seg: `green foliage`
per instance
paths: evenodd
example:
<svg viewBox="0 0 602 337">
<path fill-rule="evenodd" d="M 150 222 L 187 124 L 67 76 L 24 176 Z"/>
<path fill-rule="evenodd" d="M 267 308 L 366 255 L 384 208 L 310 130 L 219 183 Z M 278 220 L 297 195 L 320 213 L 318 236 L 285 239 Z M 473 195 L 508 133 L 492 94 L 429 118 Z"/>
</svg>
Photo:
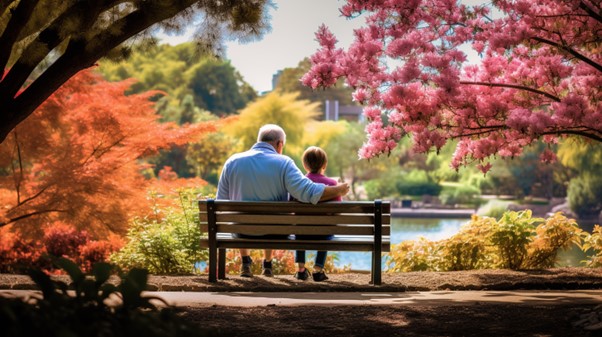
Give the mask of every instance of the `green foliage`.
<svg viewBox="0 0 602 337">
<path fill-rule="evenodd" d="M 344 85 L 343 79 L 340 79 L 335 86 L 322 89 L 324 90 L 315 90 L 302 84 L 300 80 L 302 76 L 310 70 L 311 64 L 309 58 L 305 58 L 294 68 L 287 68 L 283 69 L 279 76 L 275 89 L 284 92 L 292 93 L 297 91 L 300 95 L 299 98 L 313 102 L 322 105 L 326 100 L 335 101 L 339 101 L 339 105 L 354 105 L 352 98 L 353 89 Z"/>
<path fill-rule="evenodd" d="M 544 221 L 540 218 L 532 218 L 530 210 L 516 212 L 506 212 L 499 221 L 495 223 L 492 230 L 491 243 L 497 247 L 500 260 L 500 267 L 514 269 L 519 269 L 522 265 L 527 255 L 527 244 L 531 242 L 535 233 L 535 223 Z"/>
<path fill-rule="evenodd" d="M 134 49 L 128 59 L 117 62 L 106 61 L 101 63 L 100 70 L 108 80 L 116 81 L 134 77 L 138 82 L 132 86 L 132 92 L 137 93 L 152 90 L 163 90 L 167 95 L 157 107 L 158 112 L 162 115 L 164 120 L 182 123 L 195 121 L 195 115 L 205 110 L 217 115 L 223 115 L 234 114 L 257 96 L 254 90 L 242 77 L 229 61 L 217 59 L 209 55 L 200 53 L 197 46 L 193 43 L 186 43 L 175 46 L 163 45 L 142 49 Z"/>
<path fill-rule="evenodd" d="M 343 177 L 351 184 L 352 195 L 347 196 L 356 200 L 360 200 L 362 196 L 357 185 L 380 176 L 389 169 L 398 171 L 399 166 L 396 163 L 394 157 L 388 157 L 377 158 L 369 160 L 358 160 L 358 152 L 366 136 L 363 131 L 364 125 L 360 123 L 353 122 L 339 121 L 339 125 L 344 125 L 344 130 L 332 138 L 324 148 L 328 154 L 329 162 L 327 170 L 328 175 Z M 385 197 L 382 193 L 379 198 Z M 374 186 L 368 186 L 370 190 Z M 372 196 L 376 195 L 376 192 L 370 195 Z"/>
<path fill-rule="evenodd" d="M 580 248 L 585 252 L 591 252 L 592 254 L 589 259 L 585 261 L 586 266 L 595 268 L 602 267 L 602 227 L 599 225 L 595 225 L 593 229 L 592 234 L 588 235 L 584 235 L 583 243 Z"/>
<path fill-rule="evenodd" d="M 585 173 L 571 180 L 569 184 L 568 193 L 568 199 L 571 210 L 575 212 L 580 217 L 590 217 L 599 214 L 602 209 L 602 176 L 600 176 L 600 172 L 596 173 Z"/>
<path fill-rule="evenodd" d="M 567 249 L 572 244 L 580 245 L 583 239 L 587 237 L 586 233 L 581 230 L 574 219 L 568 219 L 559 212 L 547 218 L 544 223 L 537 226 L 535 238 L 530 243 L 528 247 L 528 255 L 523 268 L 530 269 L 537 269 L 554 267 L 557 256 L 559 250 Z"/>
<path fill-rule="evenodd" d="M 601 263 L 602 240 L 599 226 L 590 237 L 580 229 L 575 221 L 557 213 L 547 219 L 531 218 L 531 212 L 528 210 L 519 212 L 506 212 L 499 221 L 490 217 L 481 217 L 476 215 L 451 238 L 439 241 L 430 241 L 421 237 L 417 240 L 409 240 L 393 246 L 388 261 L 389 270 L 394 272 L 428 270 L 433 271 L 448 271 L 492 268 L 533 269 L 551 268 L 555 265 L 558 252 L 574 244 L 585 250 L 595 247 L 598 253 L 589 264 L 595 266 Z M 540 223 L 536 228 L 535 223 Z"/>
<path fill-rule="evenodd" d="M 483 217 L 473 216 L 470 222 L 463 226 L 458 233 L 448 239 L 441 242 L 440 259 L 439 269 L 452 271 L 477 269 L 490 267 L 492 265 L 489 242 L 491 230 L 495 225 L 495 219 L 488 217 Z"/>
<path fill-rule="evenodd" d="M 189 87 L 193 93 L 196 105 L 217 115 L 221 116 L 235 114 L 240 109 L 246 106 L 247 102 L 251 101 L 257 96 L 253 88 L 244 81 L 242 77 L 228 61 L 213 59 L 205 59 L 203 62 L 188 70 L 186 76 L 189 77 Z"/>
<path fill-rule="evenodd" d="M 231 154 L 236 144 L 236 140 L 230 136 L 223 132 L 214 132 L 206 135 L 198 142 L 188 144 L 186 155 L 186 162 L 192 166 L 195 176 L 200 177 L 212 184 L 217 186 L 218 180 L 218 173 L 220 168 Z"/>
<path fill-rule="evenodd" d="M 395 186 L 400 196 L 401 195 L 418 196 L 427 195 L 438 196 L 443 188 L 437 182 L 430 180 L 425 171 L 417 170 L 412 170 L 410 173 L 402 175 L 401 180 L 395 181 Z"/>
<path fill-rule="evenodd" d="M 530 146 L 525 147 L 521 155 L 515 158 L 501 158 L 495 161 L 492 169 L 487 175 L 486 184 L 481 185 L 484 193 L 495 194 L 499 195 L 504 194 L 513 196 L 519 198 L 530 196 L 546 198 L 561 197 L 566 195 L 566 183 L 570 178 L 569 170 L 564 166 L 558 162 L 550 163 L 542 162 L 540 158 L 542 154 L 545 150 L 549 149 L 550 145 L 538 142 Z M 555 146 L 550 149 L 555 151 Z"/>
<path fill-rule="evenodd" d="M 439 248 L 436 242 L 430 241 L 422 237 L 421 237 L 416 240 L 407 240 L 393 246 L 386 262 L 390 272 L 403 272 L 418 271 L 437 270 L 439 253 Z"/>
<path fill-rule="evenodd" d="M 399 197 L 396 182 L 403 179 L 403 172 L 396 170 L 392 170 L 385 172 L 377 179 L 373 179 L 366 182 L 364 184 L 368 200 L 381 199 L 385 199 Z"/>
<path fill-rule="evenodd" d="M 198 271 L 195 266 L 198 261 L 207 260 L 207 250 L 199 248 L 199 241 L 201 234 L 198 224 L 198 213 L 195 194 L 189 190 L 180 192 L 181 209 L 170 208 L 162 209 L 155 209 L 154 216 L 134 219 L 127 235 L 128 243 L 119 251 L 111 256 L 112 261 L 125 269 L 144 268 L 155 274 L 189 274 Z"/>
<path fill-rule="evenodd" d="M 156 297 L 141 296 L 147 286 L 147 270 L 134 269 L 122 276 L 118 285 L 108 282 L 113 269 L 111 265 L 104 263 L 95 264 L 90 275 L 85 274 L 70 260 L 62 258 L 56 261 L 57 265 L 68 273 L 71 279 L 71 285 L 53 280 L 46 274 L 38 270 L 32 270 L 29 275 L 41 291 L 42 296 L 26 302 L 19 298 L 10 298 L 0 297 L 0 321 L 5 335 L 14 337 L 27 336 L 91 336 L 149 336 L 153 337 L 168 336 L 207 336 L 216 334 L 209 330 L 191 324 L 185 321 L 170 308 L 159 309 L 152 301 L 161 301 Z M 109 298 L 121 300 L 107 305 Z M 71 288 L 74 294 L 67 293 Z"/>
<path fill-rule="evenodd" d="M 480 202 L 480 197 L 481 193 L 479 188 L 473 186 L 461 184 L 460 185 L 444 186 L 440 194 L 440 198 L 443 204 L 448 205 L 478 205 Z"/>
<path fill-rule="evenodd" d="M 318 113 L 317 104 L 304 100 L 298 100 L 298 94 L 286 93 L 276 91 L 263 96 L 252 103 L 242 110 L 237 121 L 230 126 L 226 132 L 231 134 L 240 140 L 240 150 L 246 150 L 256 143 L 257 139 L 257 135 L 260 127 L 266 124 L 276 124 L 280 126 L 285 130 L 287 138 L 284 153 L 300 154 L 303 150 L 303 138 L 306 126 Z"/>
<path fill-rule="evenodd" d="M 486 204 L 481 206 L 478 211 L 478 215 L 483 216 L 491 217 L 496 219 L 500 219 L 507 210 L 509 205 L 512 203 L 511 201 L 489 200 Z"/>
</svg>

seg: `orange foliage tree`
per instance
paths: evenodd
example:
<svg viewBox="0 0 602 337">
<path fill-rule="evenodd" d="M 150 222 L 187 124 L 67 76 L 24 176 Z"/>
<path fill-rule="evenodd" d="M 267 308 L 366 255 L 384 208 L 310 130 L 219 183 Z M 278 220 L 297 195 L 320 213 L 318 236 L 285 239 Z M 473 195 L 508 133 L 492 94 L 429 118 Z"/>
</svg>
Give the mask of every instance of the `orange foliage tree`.
<svg viewBox="0 0 602 337">
<path fill-rule="evenodd" d="M 83 71 L 69 81 L 40 106 L 32 116 L 15 128 L 0 146 L 0 227 L 10 227 L 29 237 L 38 238 L 42 237 L 42 225 L 54 221 L 62 221 L 81 229 L 85 229 L 93 236 L 100 236 L 110 232 L 123 233 L 129 217 L 147 214 L 151 205 L 146 199 L 146 188 L 150 182 L 141 175 L 141 158 L 173 145 L 180 145 L 198 139 L 202 134 L 215 130 L 217 123 L 211 122 L 180 127 L 169 123 L 160 123 L 149 98 L 158 92 L 150 92 L 127 96 L 123 93 L 130 87 L 132 81 L 108 82 L 92 71 Z"/>
</svg>

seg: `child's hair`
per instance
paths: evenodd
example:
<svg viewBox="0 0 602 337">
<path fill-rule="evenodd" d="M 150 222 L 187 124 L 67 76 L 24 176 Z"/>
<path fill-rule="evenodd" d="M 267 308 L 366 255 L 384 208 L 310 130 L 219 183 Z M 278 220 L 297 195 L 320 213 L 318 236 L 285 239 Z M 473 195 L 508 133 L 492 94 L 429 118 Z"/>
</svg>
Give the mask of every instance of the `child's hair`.
<svg viewBox="0 0 602 337">
<path fill-rule="evenodd" d="M 328 161 L 326 152 L 322 149 L 318 147 L 314 146 L 309 146 L 304 152 L 302 156 L 302 160 L 304 167 L 312 173 L 320 173 L 321 169 L 326 165 Z"/>
</svg>

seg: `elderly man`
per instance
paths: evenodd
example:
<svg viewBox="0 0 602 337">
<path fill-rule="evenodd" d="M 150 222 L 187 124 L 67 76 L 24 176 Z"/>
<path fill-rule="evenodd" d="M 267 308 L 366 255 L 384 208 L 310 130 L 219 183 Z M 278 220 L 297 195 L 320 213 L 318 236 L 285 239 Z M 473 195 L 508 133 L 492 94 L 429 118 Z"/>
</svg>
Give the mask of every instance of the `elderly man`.
<svg viewBox="0 0 602 337">
<path fill-rule="evenodd" d="M 261 126 L 258 135 L 257 142 L 250 150 L 231 156 L 224 165 L 218 184 L 217 199 L 259 201 L 289 201 L 289 195 L 300 201 L 315 204 L 322 201 L 345 195 L 350 191 L 347 183 L 340 183 L 335 186 L 328 186 L 313 182 L 302 173 L 291 158 L 282 154 L 286 139 L 286 134 L 280 126 L 272 124 Z M 252 277 L 251 267 L 252 261 L 248 249 L 240 249 L 242 261 L 241 276 L 246 277 Z M 272 250 L 265 250 L 262 275 L 272 277 Z"/>
</svg>

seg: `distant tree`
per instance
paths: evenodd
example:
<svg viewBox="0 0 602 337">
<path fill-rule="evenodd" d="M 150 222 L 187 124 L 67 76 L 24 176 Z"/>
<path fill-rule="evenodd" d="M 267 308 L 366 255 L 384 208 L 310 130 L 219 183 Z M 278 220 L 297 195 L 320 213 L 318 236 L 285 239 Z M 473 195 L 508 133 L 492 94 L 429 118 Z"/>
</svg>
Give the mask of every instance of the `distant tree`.
<svg viewBox="0 0 602 337">
<path fill-rule="evenodd" d="M 405 134 L 411 134 L 416 152 L 441 149 L 448 140 L 457 138 L 458 142 L 451 165 L 455 168 L 474 162 L 485 173 L 491 168 L 491 156 L 517 157 L 526 146 L 538 140 L 552 144 L 560 137 L 575 135 L 602 143 L 602 51 L 601 47 L 602 15 L 599 1 L 583 0 L 508 1 L 498 0 L 475 6 L 466 6 L 460 1 L 439 0 L 393 1 L 347 0 L 340 12 L 351 18 L 364 12 L 366 19 L 365 27 L 354 30 L 355 40 L 347 50 L 336 49 L 336 37 L 323 25 L 315 35 L 322 47 L 312 58 L 312 68 L 303 78 L 303 83 L 313 88 L 333 86 L 342 77 L 355 90 L 354 99 L 366 106 L 364 114 L 370 123 L 366 129 L 368 138 L 360 152 L 361 157 L 370 158 L 390 152 Z M 462 48 L 469 46 L 482 57 L 478 65 L 470 64 Z M 549 148 L 541 155 L 544 162 L 555 159 L 554 153 Z"/>
<path fill-rule="evenodd" d="M 333 137 L 325 147 L 329 160 L 329 169 L 337 175 L 346 179 L 350 185 L 354 200 L 359 200 L 361 196 L 358 188 L 358 184 L 377 177 L 388 168 L 400 169 L 393 158 L 389 158 L 375 159 L 370 162 L 366 160 L 358 160 L 358 151 L 361 147 L 365 136 L 363 132 L 363 125 L 355 122 L 342 122 L 345 126 L 345 131 Z"/>
<path fill-rule="evenodd" d="M 158 111 L 168 120 L 173 120 L 173 108 L 188 103 L 188 96 L 192 97 L 195 106 L 221 116 L 229 114 L 234 114 L 257 96 L 255 90 L 247 83 L 243 79 L 239 72 L 226 60 L 220 60 L 206 53 L 200 53 L 197 46 L 193 43 L 185 43 L 175 46 L 165 45 L 134 49 L 129 58 L 115 62 L 105 61 L 101 62 L 100 70 L 106 78 L 112 81 L 134 78 L 138 81 L 132 86 L 131 93 L 137 93 L 152 90 L 161 90 L 168 95 L 161 99 L 162 103 L 158 107 Z"/>
<path fill-rule="evenodd" d="M 120 57 L 126 54 L 131 45 L 151 36 L 151 29 L 163 29 L 169 32 L 182 30 L 192 19 L 201 19 L 196 35 L 200 47 L 220 53 L 221 49 L 220 43 L 223 37 L 247 39 L 258 36 L 268 28 L 266 8 L 272 4 L 269 0 L 212 1 L 186 0 L 166 0 L 158 1 L 136 0 L 129 1 L 115 0 L 82 1 L 72 0 L 59 1 L 47 0 L 2 0 L 0 4 L 0 142 L 4 141 L 10 132 L 70 78 L 83 69 L 91 67 L 103 56 Z"/>
<path fill-rule="evenodd" d="M 196 105 L 219 116 L 231 115 L 237 113 L 239 109 L 245 107 L 248 102 L 256 98 L 256 92 L 248 83 L 244 82 L 242 77 L 232 66 L 229 61 L 224 61 L 212 59 L 205 59 L 204 61 L 188 71 L 189 81 L 189 85 L 194 97 Z"/>
<path fill-rule="evenodd" d="M 256 143 L 258 129 L 265 124 L 278 124 L 285 130 L 287 137 L 284 153 L 297 154 L 302 150 L 303 142 L 303 137 L 307 123 L 314 120 L 313 118 L 319 114 L 316 103 L 312 103 L 306 100 L 298 100 L 299 93 L 283 93 L 276 91 L 259 98 L 241 111 L 238 119 L 229 126 L 227 132 L 238 138 L 241 149 L 247 149 Z"/>
<path fill-rule="evenodd" d="M 196 177 L 199 177 L 217 186 L 218 171 L 232 152 L 236 145 L 236 140 L 222 131 L 215 132 L 206 134 L 202 139 L 196 142 L 188 144 L 186 155 L 186 161 Z"/>
<path fill-rule="evenodd" d="M 343 79 L 340 79 L 333 87 L 325 88 L 322 90 L 315 90 L 302 84 L 301 77 L 311 69 L 311 63 L 308 57 L 299 62 L 298 66 L 294 68 L 286 68 L 282 70 L 276 84 L 275 89 L 285 92 L 299 92 L 300 94 L 299 98 L 318 103 L 322 106 L 326 100 L 333 101 L 339 101 L 339 105 L 355 105 L 351 96 L 353 89 L 345 85 Z"/>
<path fill-rule="evenodd" d="M 131 95 L 124 95 L 132 81 L 110 83 L 89 71 L 84 71 L 71 79 L 55 93 L 29 118 L 14 129 L 0 147 L 0 227 L 11 225 L 15 229 L 32 236 L 38 234 L 43 224 L 55 221 L 61 221 L 82 227 L 91 233 L 115 232 L 123 233 L 130 217 L 134 215 L 145 215 L 151 208 L 146 200 L 146 188 L 149 184 L 140 173 L 144 163 L 138 160 L 163 148 L 193 141 L 206 132 L 216 130 L 214 122 L 197 124 L 182 128 L 172 123 L 159 123 L 149 98 L 154 92 Z"/>
<path fill-rule="evenodd" d="M 602 180 L 601 176 L 602 168 L 602 144 L 598 143 L 581 141 L 575 138 L 571 138 L 563 142 L 560 146 L 558 154 L 561 163 L 565 166 L 571 168 L 574 172 L 574 177 L 569 181 L 567 194 L 569 205 L 573 211 L 581 217 L 587 217 L 597 215 L 602 211 Z"/>
</svg>

